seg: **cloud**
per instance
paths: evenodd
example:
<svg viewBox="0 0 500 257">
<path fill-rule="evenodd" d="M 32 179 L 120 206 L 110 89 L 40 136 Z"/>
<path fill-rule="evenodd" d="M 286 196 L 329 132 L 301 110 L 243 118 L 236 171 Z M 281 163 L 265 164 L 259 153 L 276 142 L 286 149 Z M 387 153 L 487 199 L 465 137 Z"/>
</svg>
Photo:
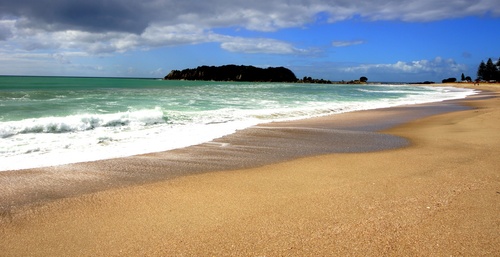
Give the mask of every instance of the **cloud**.
<svg viewBox="0 0 500 257">
<path fill-rule="evenodd" d="M 7 41 L 9 45 L 27 50 L 50 49 L 55 51 L 80 50 L 95 54 L 119 52 L 145 48 L 212 42 L 220 43 L 223 50 L 235 52 L 258 53 L 296 54 L 302 51 L 288 43 L 269 38 L 236 38 L 212 32 L 218 28 L 242 28 L 254 31 L 270 32 L 285 28 L 303 27 L 315 22 L 320 14 L 330 23 L 357 17 L 368 20 L 395 20 L 421 22 L 476 15 L 500 15 L 500 7 L 497 0 L 479 0 L 474 2 L 459 0 L 442 1 L 426 0 L 403 0 L 399 1 L 381 0 L 368 1 L 362 0 L 292 0 L 288 1 L 272 0 L 232 0 L 209 0 L 205 1 L 185 0 L 181 1 L 173 0 L 94 0 L 78 1 L 56 0 L 17 0 L 15 1 L 3 1 L 0 11 L 0 40 Z M 362 43 L 362 41 L 334 41 L 333 46 L 344 46 Z"/>
<path fill-rule="evenodd" d="M 421 73 L 444 74 L 454 74 L 465 71 L 467 68 L 465 65 L 456 63 L 453 59 L 444 59 L 440 57 L 437 57 L 433 60 L 425 60 L 413 61 L 409 62 L 399 61 L 393 64 L 364 64 L 356 66 L 347 67 L 342 69 L 344 72 L 357 73 L 366 73 L 370 72 L 377 73 L 401 73 L 412 74 Z"/>
<path fill-rule="evenodd" d="M 13 20 L 0 20 L 0 41 L 6 40 L 11 37 L 12 37 L 13 33 L 13 27 L 15 23 L 15 21 Z"/>
<path fill-rule="evenodd" d="M 222 49 L 233 52 L 254 53 L 283 54 L 301 54 L 313 51 L 296 48 L 291 44 L 280 40 L 265 38 L 247 38 L 237 37 L 219 34 L 213 32 L 191 24 L 164 25 L 156 24 L 148 27 L 140 34 L 109 31 L 111 32 L 94 33 L 86 31 L 74 30 L 70 30 L 47 32 L 38 28 L 25 28 L 17 29 L 16 34 L 16 38 L 9 41 L 13 44 L 19 46 L 24 50 L 34 51 L 35 50 L 58 49 L 61 51 L 72 51 L 76 49 L 95 55 L 107 54 L 117 52 L 125 52 L 133 50 L 169 46 L 208 43 L 220 43 Z"/>
<path fill-rule="evenodd" d="M 201 27 L 196 26 L 192 24 L 187 24 L 170 25 L 153 25 L 149 27 L 140 35 L 136 37 L 130 37 L 129 41 L 134 40 L 136 45 L 143 45 L 151 47 L 164 46 L 170 46 L 192 44 L 196 44 L 212 42 L 220 42 L 225 37 L 214 33 Z M 121 39 L 122 43 L 127 39 Z M 132 45 L 134 44 L 130 43 L 128 44 Z"/>
<path fill-rule="evenodd" d="M 489 13 L 496 16 L 500 15 L 500 7 L 496 0 L 486 0 L 470 1 L 456 0 L 444 1 L 422 0 L 418 1 L 406 0 L 398 1 L 376 0 L 365 4 L 361 1 L 352 1 L 355 2 L 360 2 L 356 8 L 349 8 L 342 13 L 354 13 L 370 20 L 397 20 L 409 22 L 424 22 L 441 20 L 469 16 L 485 15 Z"/>
<path fill-rule="evenodd" d="M 46 53 L 38 53 L 23 51 L 9 51 L 4 49 L 0 49 L 0 68 L 3 74 L 16 75 L 35 75 L 39 74 L 50 75 L 60 75 L 61 69 L 72 72 L 74 74 L 78 73 L 79 74 L 93 76 L 98 75 L 95 71 L 99 71 L 99 67 L 88 65 L 73 64 L 71 60 L 74 57 L 85 57 L 89 54 L 82 52 L 62 52 L 54 54 Z"/>
<path fill-rule="evenodd" d="M 367 43 L 363 40 L 352 40 L 350 41 L 333 41 L 332 44 L 335 47 L 344 47 L 349 46 L 362 44 Z"/>
<path fill-rule="evenodd" d="M 71 64 L 71 62 L 64 54 L 60 53 L 55 53 L 57 54 L 53 54 L 52 57 L 60 63 L 63 64 Z"/>
<path fill-rule="evenodd" d="M 146 28 L 150 19 L 144 15 L 146 10 L 145 5 L 141 2 L 113 0 L 104 1 L 100 0 L 72 1 L 56 0 L 17 0 L 3 3 L 0 11 L 0 15 L 28 18 L 27 26 L 42 28 L 46 30 L 81 30 L 91 32 L 120 31 L 133 32 L 139 32 Z"/>
<path fill-rule="evenodd" d="M 241 26 L 252 30 L 269 31 L 289 27 L 296 27 L 314 21 L 315 15 L 322 13 L 328 14 L 330 21 L 344 20 L 357 15 L 373 20 L 427 21 L 489 13 L 500 16 L 500 8 L 497 1 L 493 0 L 466 1 L 460 0 L 441 1 L 427 0 L 416 1 L 412 0 L 391 1 L 385 0 L 366 1 L 362 0 L 293 0 L 289 1 L 269 0 L 235 0 L 231 1 L 221 0 L 209 0 L 205 1 L 191 0 L 178 1 L 174 0 L 105 0 L 68 1 L 58 0 L 18 0 L 4 2 L 0 11 L 0 15 L 30 18 L 29 26 L 43 26 L 47 29 L 60 30 L 81 30 L 91 32 L 125 32 L 139 34 L 152 24 L 161 22 L 170 25 L 185 23 L 211 27 Z"/>
<path fill-rule="evenodd" d="M 163 76 L 167 73 L 166 72 L 163 68 L 158 68 L 156 69 L 152 71 L 151 70 L 149 74 L 152 75 L 159 77 L 159 76 Z"/>
<path fill-rule="evenodd" d="M 256 38 L 258 39 L 232 38 L 228 38 L 228 41 L 221 44 L 221 48 L 228 51 L 232 52 L 255 53 L 285 54 L 301 54 L 310 52 L 311 51 L 296 48 L 292 45 L 288 43 L 282 41 L 270 39 Z"/>
</svg>

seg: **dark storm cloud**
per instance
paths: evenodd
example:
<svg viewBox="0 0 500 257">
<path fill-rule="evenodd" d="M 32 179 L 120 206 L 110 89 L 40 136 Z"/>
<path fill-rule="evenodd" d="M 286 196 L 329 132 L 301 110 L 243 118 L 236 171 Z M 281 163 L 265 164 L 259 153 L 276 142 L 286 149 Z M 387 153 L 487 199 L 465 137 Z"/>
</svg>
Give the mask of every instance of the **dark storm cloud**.
<svg viewBox="0 0 500 257">
<path fill-rule="evenodd" d="M 9 24 L 1 24 L 0 22 L 0 41 L 3 40 L 5 40 L 12 36 L 12 34 L 13 34 L 8 25 Z"/>
<path fill-rule="evenodd" d="M 120 31 L 136 33 L 142 32 L 149 25 L 149 20 L 143 14 L 144 9 L 140 1 L 96 0 L 75 1 L 53 0 L 41 0 L 37 1 L 22 0 L 18 1 L 9 1 L 1 4 L 0 12 L 4 17 L 15 16 L 26 18 L 28 20 L 23 25 L 43 28 L 50 30 L 59 30 L 74 29 L 92 32 L 115 31 Z"/>
<path fill-rule="evenodd" d="M 218 27 L 239 26 L 254 30 L 270 31 L 287 27 L 301 26 L 314 20 L 317 13 L 326 13 L 330 22 L 347 19 L 357 15 L 372 20 L 429 21 L 471 15 L 481 15 L 488 13 L 495 15 L 500 15 L 500 8 L 497 0 L 484 0 L 474 1 L 452 0 L 444 2 L 432 0 L 403 0 L 399 1 L 387 0 L 293 0 L 285 1 L 255 0 L 251 1 L 245 0 L 209 0 L 205 1 L 183 0 L 87 0 L 80 1 L 70 0 L 1 0 L 0 7 L 0 16 L 7 17 L 12 16 L 25 18 L 31 22 L 31 26 L 44 26 L 48 29 L 56 30 L 75 29 L 91 32 L 118 31 L 123 32 L 140 33 L 153 23 L 159 23 L 173 25 L 180 23 L 193 24 L 209 27 Z"/>
</svg>

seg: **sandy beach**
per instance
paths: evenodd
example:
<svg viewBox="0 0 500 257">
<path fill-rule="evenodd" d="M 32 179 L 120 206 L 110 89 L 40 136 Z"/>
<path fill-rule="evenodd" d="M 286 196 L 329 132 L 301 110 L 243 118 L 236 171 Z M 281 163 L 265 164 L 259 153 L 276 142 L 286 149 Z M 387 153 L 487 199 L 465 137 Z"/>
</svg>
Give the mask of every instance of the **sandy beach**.
<svg viewBox="0 0 500 257">
<path fill-rule="evenodd" d="M 500 101 L 498 84 L 454 84 L 483 90 L 482 94 L 458 101 L 357 112 L 302 121 L 265 124 L 203 145 L 162 153 L 156 153 L 127 158 L 38 169 L 0 173 L 0 255 L 5 256 L 498 256 L 500 251 Z"/>
</svg>

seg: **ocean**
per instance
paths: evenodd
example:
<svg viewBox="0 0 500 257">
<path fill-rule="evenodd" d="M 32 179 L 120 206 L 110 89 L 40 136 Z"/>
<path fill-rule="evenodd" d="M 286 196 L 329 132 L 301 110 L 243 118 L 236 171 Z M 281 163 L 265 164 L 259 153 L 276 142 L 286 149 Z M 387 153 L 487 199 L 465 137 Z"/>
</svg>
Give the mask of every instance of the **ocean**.
<svg viewBox="0 0 500 257">
<path fill-rule="evenodd" d="M 30 77 L 0 76 L 0 171 L 40 167 L 128 156 L 139 154 L 169 150 L 199 144 L 262 123 L 275 121 L 294 120 L 353 111 L 464 98 L 477 92 L 473 90 L 448 87 L 435 87 L 382 84 L 354 85 L 324 84 L 273 83 L 218 82 L 210 81 L 177 81 L 152 79 L 51 77 Z"/>
</svg>

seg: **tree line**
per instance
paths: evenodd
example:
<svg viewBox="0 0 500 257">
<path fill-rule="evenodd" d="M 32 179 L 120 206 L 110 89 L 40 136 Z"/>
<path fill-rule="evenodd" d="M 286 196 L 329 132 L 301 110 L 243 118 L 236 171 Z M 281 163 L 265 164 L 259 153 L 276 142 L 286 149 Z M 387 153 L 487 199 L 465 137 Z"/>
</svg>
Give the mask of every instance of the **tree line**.
<svg viewBox="0 0 500 257">
<path fill-rule="evenodd" d="M 166 80 L 193 80 L 216 81 L 234 81 L 257 82 L 296 82 L 297 79 L 294 73 L 290 70 L 284 67 L 275 67 L 261 68 L 252 66 L 238 65 L 208 66 L 204 65 L 193 69 L 176 70 L 172 70 L 168 75 L 163 78 Z"/>
<path fill-rule="evenodd" d="M 492 59 L 490 57 L 487 62 L 481 61 L 481 62 L 478 68 L 477 75 L 478 80 L 490 81 L 494 80 L 498 82 L 499 80 L 500 82 L 500 57 L 496 63 L 493 63 Z"/>
<path fill-rule="evenodd" d="M 500 82 L 500 57 L 495 64 L 491 58 L 489 58 L 485 64 L 484 59 L 480 64 L 477 71 L 477 77 L 476 81 L 493 81 Z M 444 79 L 443 78 L 442 83 L 453 83 L 457 81 L 457 79 L 455 78 L 447 78 L 449 79 Z M 466 81 L 471 82 L 472 78 L 469 76 L 465 76 L 463 72 L 461 76 L 461 81 Z"/>
</svg>

